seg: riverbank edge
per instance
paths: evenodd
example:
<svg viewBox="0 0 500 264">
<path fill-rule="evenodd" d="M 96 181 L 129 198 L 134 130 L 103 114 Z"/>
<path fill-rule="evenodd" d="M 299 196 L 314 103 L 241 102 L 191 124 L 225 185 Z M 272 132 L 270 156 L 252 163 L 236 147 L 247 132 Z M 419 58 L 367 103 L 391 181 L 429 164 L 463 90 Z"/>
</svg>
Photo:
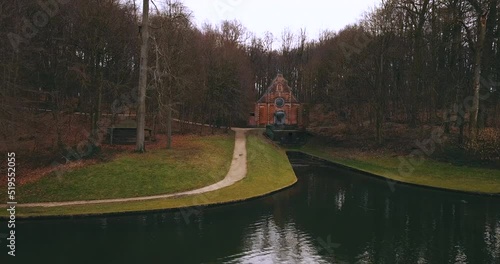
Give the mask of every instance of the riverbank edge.
<svg viewBox="0 0 500 264">
<path fill-rule="evenodd" d="M 281 186 L 267 192 L 249 196 L 238 199 L 232 199 L 225 201 L 193 204 L 188 206 L 182 206 L 166 207 L 142 210 L 131 210 L 129 211 L 119 210 L 111 212 L 82 213 L 66 214 L 28 215 L 16 214 L 16 220 L 34 220 L 57 219 L 72 219 L 96 217 L 103 217 L 120 216 L 135 215 L 147 213 L 162 213 L 171 212 L 175 210 L 188 210 L 193 209 L 195 210 L 206 209 L 219 206 L 230 205 L 238 203 L 250 201 L 266 197 L 287 189 L 290 188 L 296 184 L 298 180 L 289 161 L 288 164 L 293 181 L 288 184 Z M 190 197 L 187 195 L 177 197 L 151 200 L 144 202 L 151 202 L 151 203 L 164 200 Z M 8 220 L 9 218 L 8 212 L 4 209 L 0 214 L 0 220 Z M 282 154 L 288 160 L 284 149 L 275 149 Z M 262 136 L 261 139 L 261 143 L 265 144 L 269 144 L 266 138 Z M 39 208 L 37 207 L 18 207 L 16 211 L 20 211 L 26 208 Z M 248 133 L 246 137 L 248 145 L 248 139 L 250 135 L 255 135 L 255 133 Z M 225 189 L 223 187 L 222 189 L 211 192 L 209 193 L 216 193 Z M 130 202 L 125 202 L 126 205 L 128 203 L 132 204 L 136 201 L 132 201 Z M 250 169 L 250 163 L 247 159 L 247 165 Z M 91 206 L 99 207 L 99 203 Z M 121 203 L 122 206 L 125 203 Z"/>
<path fill-rule="evenodd" d="M 321 157 L 303 150 L 287 150 L 287 152 L 294 152 L 303 154 L 308 156 L 316 160 L 324 162 L 336 167 L 358 173 L 367 176 L 373 177 L 384 180 L 389 181 L 391 185 L 393 183 L 405 186 L 419 187 L 432 190 L 443 191 L 472 195 L 481 196 L 500 197 L 500 193 L 495 193 L 479 192 L 460 190 L 453 189 L 420 184 L 413 183 L 396 180 L 388 176 L 380 175 L 367 171 L 353 167 L 342 164 L 335 161 L 328 157 Z M 387 187 L 390 188 L 390 186 Z"/>
<path fill-rule="evenodd" d="M 241 199 L 215 203 L 203 204 L 187 206 L 173 207 L 165 208 L 161 209 L 141 210 L 101 213 L 78 214 L 70 215 L 50 215 L 16 216 L 16 220 L 53 220 L 76 219 L 98 218 L 103 217 L 120 217 L 137 215 L 144 214 L 169 213 L 180 210 L 195 210 L 215 208 L 221 206 L 228 206 L 241 203 L 243 202 L 247 202 L 267 197 L 279 192 L 286 190 L 293 187 L 297 183 L 297 179 L 295 181 L 287 186 L 281 188 L 267 193 Z M 8 220 L 8 216 L 0 216 L 0 220 Z"/>
</svg>

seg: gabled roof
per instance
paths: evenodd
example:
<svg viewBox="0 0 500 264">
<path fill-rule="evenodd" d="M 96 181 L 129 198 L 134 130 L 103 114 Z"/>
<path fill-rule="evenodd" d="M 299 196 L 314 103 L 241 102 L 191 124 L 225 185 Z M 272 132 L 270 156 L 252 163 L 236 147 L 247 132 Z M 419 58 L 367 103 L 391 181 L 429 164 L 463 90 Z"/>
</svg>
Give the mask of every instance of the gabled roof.
<svg viewBox="0 0 500 264">
<path fill-rule="evenodd" d="M 291 102 L 295 103 L 298 102 L 298 101 L 293 94 L 290 87 L 288 85 L 288 81 L 284 78 L 282 74 L 279 73 L 272 82 L 264 94 L 257 102 L 260 103 L 265 102 L 268 94 L 273 93 L 277 91 L 279 85 L 281 85 L 283 94 L 284 93 L 290 93 L 291 97 Z"/>
</svg>

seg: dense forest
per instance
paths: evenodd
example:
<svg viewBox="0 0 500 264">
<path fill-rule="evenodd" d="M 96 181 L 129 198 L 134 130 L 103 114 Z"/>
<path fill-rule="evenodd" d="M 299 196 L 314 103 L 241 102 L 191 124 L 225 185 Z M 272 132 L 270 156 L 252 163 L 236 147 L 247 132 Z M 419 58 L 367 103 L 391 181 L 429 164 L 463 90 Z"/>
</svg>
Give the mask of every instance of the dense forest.
<svg viewBox="0 0 500 264">
<path fill-rule="evenodd" d="M 500 0 L 384 0 L 377 8 L 366 13 L 360 21 L 337 32 L 325 31 L 317 40 L 307 39 L 307 27 L 299 32 L 284 30 L 280 37 L 268 33 L 263 37 L 256 36 L 237 21 L 225 21 L 218 25 L 205 25 L 200 28 L 193 23 L 193 14 L 180 1 L 154 0 L 150 10 L 148 82 L 146 96 L 146 124 L 157 132 L 164 132 L 168 113 L 180 119 L 222 126 L 245 126 L 255 101 L 266 89 L 278 72 L 282 72 L 298 99 L 305 104 L 311 132 L 339 140 L 354 136 L 361 145 L 390 146 L 396 137 L 403 135 L 424 139 L 433 131 L 441 131 L 449 144 L 483 159 L 499 159 L 500 152 Z M 141 36 L 141 9 L 134 1 L 104 0 L 51 0 L 43 1 L 20 0 L 0 2 L 0 31 L 2 35 L 0 47 L 0 141 L 5 148 L 25 148 L 28 153 L 56 153 L 87 138 L 92 142 L 99 142 L 107 128 L 125 116 L 133 116 L 136 110 Z"/>
</svg>

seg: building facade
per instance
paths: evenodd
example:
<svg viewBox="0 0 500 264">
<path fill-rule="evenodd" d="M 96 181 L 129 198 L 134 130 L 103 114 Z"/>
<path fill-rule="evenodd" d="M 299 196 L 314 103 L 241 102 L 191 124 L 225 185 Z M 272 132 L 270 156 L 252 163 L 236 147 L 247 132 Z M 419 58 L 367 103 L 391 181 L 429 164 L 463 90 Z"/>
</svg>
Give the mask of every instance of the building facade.
<svg viewBox="0 0 500 264">
<path fill-rule="evenodd" d="M 276 125 L 280 126 L 284 125 L 293 126 L 303 126 L 302 115 L 302 106 L 292 93 L 287 81 L 282 74 L 278 74 L 264 95 L 259 99 L 255 105 L 253 116 L 250 121 L 251 125 L 261 126 L 270 125 Z"/>
</svg>

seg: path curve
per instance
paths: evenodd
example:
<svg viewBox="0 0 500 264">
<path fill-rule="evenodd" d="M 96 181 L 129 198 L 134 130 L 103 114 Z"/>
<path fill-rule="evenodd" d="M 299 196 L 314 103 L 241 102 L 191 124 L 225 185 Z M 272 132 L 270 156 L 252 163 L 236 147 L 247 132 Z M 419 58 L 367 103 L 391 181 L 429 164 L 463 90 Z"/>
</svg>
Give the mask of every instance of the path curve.
<svg viewBox="0 0 500 264">
<path fill-rule="evenodd" d="M 247 162 L 246 139 L 246 132 L 252 129 L 236 128 L 232 128 L 235 133 L 235 143 L 232 161 L 228 172 L 224 179 L 214 184 L 194 190 L 168 194 L 142 197 L 122 198 L 113 199 L 95 200 L 79 201 L 57 202 L 33 203 L 18 204 L 19 207 L 55 207 L 59 206 L 82 205 L 92 204 L 111 203 L 120 202 L 141 201 L 176 197 L 199 194 L 209 192 L 233 185 L 235 183 L 243 179 L 247 173 Z"/>
</svg>

